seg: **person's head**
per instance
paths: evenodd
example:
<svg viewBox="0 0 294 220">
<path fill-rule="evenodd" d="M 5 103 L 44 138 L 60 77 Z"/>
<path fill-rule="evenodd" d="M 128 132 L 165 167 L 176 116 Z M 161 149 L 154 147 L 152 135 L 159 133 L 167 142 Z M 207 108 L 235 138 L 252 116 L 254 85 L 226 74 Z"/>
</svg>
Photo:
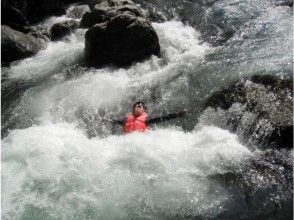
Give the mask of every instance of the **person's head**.
<svg viewBox="0 0 294 220">
<path fill-rule="evenodd" d="M 139 116 L 143 114 L 147 109 L 147 108 L 143 102 L 139 101 L 135 103 L 134 103 L 132 107 L 132 112 L 135 116 Z"/>
</svg>

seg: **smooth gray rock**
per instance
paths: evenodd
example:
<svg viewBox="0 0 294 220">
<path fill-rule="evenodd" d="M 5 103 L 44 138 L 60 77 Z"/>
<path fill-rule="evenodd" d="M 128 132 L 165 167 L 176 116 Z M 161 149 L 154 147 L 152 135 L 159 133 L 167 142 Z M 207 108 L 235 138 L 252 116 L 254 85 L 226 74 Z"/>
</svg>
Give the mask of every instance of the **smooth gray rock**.
<svg viewBox="0 0 294 220">
<path fill-rule="evenodd" d="M 41 50 L 43 46 L 43 42 L 40 40 L 30 35 L 27 35 L 21 32 L 14 30 L 7 26 L 3 25 L 1 27 L 1 34 L 2 34 L 1 38 L 2 62 L 10 62 L 24 58 L 28 57 L 35 54 Z"/>
</svg>

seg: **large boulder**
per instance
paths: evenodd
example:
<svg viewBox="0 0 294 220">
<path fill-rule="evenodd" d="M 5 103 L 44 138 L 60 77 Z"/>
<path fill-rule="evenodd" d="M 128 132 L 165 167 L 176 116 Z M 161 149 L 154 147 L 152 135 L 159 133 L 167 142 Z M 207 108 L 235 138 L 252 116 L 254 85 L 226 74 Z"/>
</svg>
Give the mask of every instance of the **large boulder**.
<svg viewBox="0 0 294 220">
<path fill-rule="evenodd" d="M 109 63 L 113 63 L 119 65 L 127 65 L 134 61 L 142 59 L 152 54 L 158 55 L 160 51 L 159 42 L 156 32 L 148 22 L 143 18 L 138 18 L 129 14 L 122 14 L 110 19 L 110 21 L 95 25 L 86 32 L 85 39 L 86 40 L 85 47 L 85 55 L 86 59 L 89 64 L 98 65 Z"/>
<path fill-rule="evenodd" d="M 205 105 L 206 113 L 217 115 L 217 121 L 222 121 L 222 126 L 236 132 L 242 136 L 241 139 L 243 139 L 251 144 L 266 147 L 293 148 L 293 83 L 292 79 L 283 79 L 277 76 L 267 75 L 256 75 L 251 77 L 242 79 L 232 84 L 226 88 L 213 94 L 207 101 Z M 220 110 L 211 112 L 211 108 Z"/>
<path fill-rule="evenodd" d="M 113 63 L 117 65 L 127 65 L 131 63 L 145 58 L 151 55 L 159 55 L 160 51 L 159 40 L 155 31 L 150 22 L 146 20 L 143 13 L 139 7 L 129 0 L 101 0 L 97 5 L 90 5 L 91 12 L 85 13 L 81 22 L 81 27 L 90 27 L 85 36 L 85 58 L 89 65 L 101 65 L 109 63 Z M 93 4 L 97 1 L 92 1 Z"/>
<path fill-rule="evenodd" d="M 133 4 L 132 5 L 135 3 L 131 0 L 89 0 L 87 1 L 91 11 L 93 11 L 98 5 L 98 7 L 105 6 L 115 7 L 125 5 L 129 5 Z"/>
<path fill-rule="evenodd" d="M 1 27 L 1 48 L 2 62 L 8 63 L 17 60 L 28 57 L 35 54 L 41 50 L 43 45 L 42 41 L 30 35 L 27 35 L 21 32 L 14 30 L 7 26 L 3 25 Z"/>
<path fill-rule="evenodd" d="M 133 15 L 137 17 L 144 17 L 144 14 L 142 10 L 130 0 L 104 0 L 94 6 L 90 4 L 89 5 L 90 9 L 91 7 L 91 12 L 86 12 L 83 17 L 81 21 L 81 27 L 85 27 L 88 28 L 98 23 L 102 23 L 108 21 L 109 19 L 126 12 Z"/>
<path fill-rule="evenodd" d="M 51 28 L 50 31 L 51 36 L 51 40 L 56 41 L 61 39 L 65 36 L 70 34 L 74 32 L 74 30 L 78 28 L 79 24 L 77 21 L 73 20 L 69 20 L 69 21 L 62 22 L 54 24 Z"/>
</svg>

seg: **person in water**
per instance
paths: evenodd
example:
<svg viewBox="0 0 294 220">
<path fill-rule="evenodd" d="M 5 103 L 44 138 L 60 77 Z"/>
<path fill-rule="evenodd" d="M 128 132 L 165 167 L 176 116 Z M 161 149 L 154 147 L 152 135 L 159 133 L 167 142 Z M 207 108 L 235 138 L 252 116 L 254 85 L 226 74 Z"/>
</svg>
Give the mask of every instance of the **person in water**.
<svg viewBox="0 0 294 220">
<path fill-rule="evenodd" d="M 145 132 L 149 129 L 148 125 L 173 119 L 178 117 L 182 117 L 187 112 L 183 111 L 182 111 L 164 116 L 149 119 L 147 112 L 147 108 L 143 102 L 139 101 L 135 103 L 134 103 L 132 107 L 132 112 L 128 114 L 126 118 L 122 120 L 114 120 L 113 123 L 118 124 L 123 126 L 123 132 L 126 133 L 130 133 L 136 131 L 141 132 Z"/>
</svg>

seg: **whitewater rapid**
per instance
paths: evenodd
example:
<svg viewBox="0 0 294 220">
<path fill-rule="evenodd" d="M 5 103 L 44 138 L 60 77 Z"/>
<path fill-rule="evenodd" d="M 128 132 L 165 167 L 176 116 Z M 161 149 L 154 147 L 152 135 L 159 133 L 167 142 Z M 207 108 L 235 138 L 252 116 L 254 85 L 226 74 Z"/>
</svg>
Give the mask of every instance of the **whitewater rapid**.
<svg viewBox="0 0 294 220">
<path fill-rule="evenodd" d="M 125 68 L 120 68 L 109 65 L 98 69 L 86 67 L 84 63 L 84 35 L 86 30 L 79 29 L 73 34 L 58 42 L 49 42 L 46 48 L 34 56 L 14 63 L 8 68 L 2 68 L 2 87 L 15 83 L 26 85 L 18 97 L 14 98 L 3 113 L 2 128 L 5 132 L 2 142 L 1 156 L 2 160 L 2 208 L 1 215 L 3 219 L 145 219 L 198 218 L 227 218 L 264 216 L 259 207 L 270 210 L 291 198 L 290 178 L 286 167 L 293 162 L 293 151 L 261 151 L 255 148 L 251 148 L 234 134 L 212 125 L 221 123 L 223 113 L 219 110 L 217 115 L 205 114 L 200 117 L 203 101 L 212 93 L 234 79 L 261 71 L 288 74 L 291 62 L 286 52 L 291 49 L 289 42 L 290 29 L 286 17 L 288 12 L 279 7 L 261 13 L 261 20 L 250 20 L 240 27 L 225 46 L 214 47 L 200 39 L 200 33 L 190 25 L 178 20 L 172 20 L 161 23 L 152 23 L 158 35 L 161 48 L 161 56 L 154 56 Z M 157 116 L 187 108 L 189 114 L 184 118 L 153 126 L 147 134 L 135 133 L 122 136 L 120 127 L 112 128 L 106 120 L 121 119 L 128 113 L 133 102 L 140 100 L 146 101 L 150 117 Z M 206 12 L 211 13 L 218 7 L 235 16 L 239 16 L 236 10 L 237 4 L 227 5 L 222 1 Z M 49 26 L 53 23 L 69 19 L 64 16 L 48 18 L 43 24 Z M 280 27 L 274 23 L 275 18 L 282 21 Z M 275 42 L 276 37 L 284 40 Z M 273 33 L 269 38 L 267 30 Z M 246 49 L 248 53 L 240 53 Z M 280 165 L 275 161 L 282 161 Z"/>
<path fill-rule="evenodd" d="M 244 155 L 249 156 L 250 152 L 238 142 L 234 135 L 217 128 L 204 128 L 199 131 L 186 133 L 179 128 L 153 129 L 148 134 L 112 135 L 101 119 L 106 118 L 121 117 L 128 112 L 135 93 L 139 98 L 150 100 L 155 87 L 157 91 L 154 106 L 150 102 L 151 113 L 158 111 L 165 104 L 170 105 L 185 97 L 178 92 L 187 87 L 186 71 L 202 59 L 209 46 L 199 42 L 197 32 L 191 27 L 174 20 L 161 24 L 153 24 L 158 33 L 162 50 L 162 57 L 152 57 L 148 60 L 133 65 L 129 68 L 106 67 L 101 69 L 95 69 L 72 65 L 83 61 L 83 38 L 84 30 L 80 30 L 63 41 L 49 43 L 46 49 L 34 56 L 20 61 L 7 70 L 7 78 L 12 81 L 20 80 L 24 82 L 40 81 L 39 85 L 26 91 L 14 107 L 11 120 L 23 120 L 27 128 L 12 130 L 2 141 L 2 189 L 3 195 L 2 216 L 8 219 L 12 217 L 23 218 L 27 215 L 32 216 L 36 212 L 42 217 L 73 219 L 85 218 L 88 214 L 94 218 L 105 218 L 109 219 L 126 218 L 131 211 L 131 216 L 149 215 L 145 209 L 153 209 L 157 212 L 172 212 L 175 206 L 181 207 L 181 203 L 205 199 L 206 189 L 199 189 L 200 198 L 196 198 L 193 191 L 198 191 L 197 183 L 193 183 L 190 175 L 203 176 L 220 171 L 223 162 L 215 160 L 221 157 L 218 152 L 226 146 L 228 151 L 222 151 L 222 155 L 228 159 L 232 157 L 245 159 Z M 216 143 L 223 139 L 227 144 L 211 145 L 211 149 L 205 149 L 212 137 Z M 182 197 L 172 202 L 168 201 L 176 195 Z M 212 136 L 198 138 L 208 131 Z M 232 143 L 237 149 L 229 149 Z M 198 155 L 194 159 L 191 154 Z M 203 206 L 204 213 L 207 208 Z M 165 87 L 160 89 L 160 85 Z"/>
<path fill-rule="evenodd" d="M 41 216 L 56 219 L 85 219 L 87 215 L 94 219 L 128 219 L 128 217 L 151 217 L 155 218 L 162 213 L 172 216 L 177 214 L 182 215 L 188 208 L 194 215 L 213 216 L 220 212 L 221 205 L 226 201 L 229 196 L 223 188 L 206 179 L 209 175 L 225 173 L 244 166 L 252 154 L 247 148 L 239 143 L 237 137 L 227 131 L 214 127 L 203 127 L 192 132 L 186 133 L 176 128 L 157 129 L 146 134 L 136 133 L 124 136 L 111 136 L 104 138 L 97 137 L 90 139 L 79 129 L 69 124 L 63 123 L 31 127 L 27 129 L 13 131 L 2 141 L 2 190 L 3 194 L 2 213 L 4 219 L 10 216 L 18 219 L 24 216 L 24 212 L 32 212 L 36 210 Z"/>
<path fill-rule="evenodd" d="M 111 119 L 124 116 L 130 110 L 129 106 L 136 100 L 143 100 L 148 103 L 150 114 L 162 114 L 166 112 L 169 106 L 177 106 L 169 111 L 176 111 L 185 108 L 186 96 L 188 85 L 187 78 L 191 68 L 203 59 L 205 52 L 211 48 L 198 40 L 198 34 L 192 27 L 185 25 L 178 21 L 169 21 L 171 22 L 153 24 L 159 36 L 160 44 L 162 48 L 162 57 L 154 56 L 143 62 L 136 63 L 128 68 L 107 67 L 98 69 L 82 67 L 74 64 L 83 62 L 84 37 L 85 30 L 80 30 L 63 41 L 59 42 L 50 42 L 46 48 L 35 56 L 18 62 L 9 69 L 4 69 L 7 73 L 7 81 L 19 81 L 23 84 L 35 84 L 39 81 L 38 85 L 26 91 L 15 106 L 13 106 L 11 119 L 7 122 L 7 127 L 16 121 L 24 120 L 27 125 L 40 124 L 53 121 L 58 122 L 68 121 L 69 123 L 80 121 L 81 126 L 84 126 L 79 112 L 92 120 L 97 116 L 101 116 Z M 92 130 L 93 125 L 86 124 L 88 130 Z M 99 135 L 99 132 L 91 131 L 95 135 Z"/>
</svg>

